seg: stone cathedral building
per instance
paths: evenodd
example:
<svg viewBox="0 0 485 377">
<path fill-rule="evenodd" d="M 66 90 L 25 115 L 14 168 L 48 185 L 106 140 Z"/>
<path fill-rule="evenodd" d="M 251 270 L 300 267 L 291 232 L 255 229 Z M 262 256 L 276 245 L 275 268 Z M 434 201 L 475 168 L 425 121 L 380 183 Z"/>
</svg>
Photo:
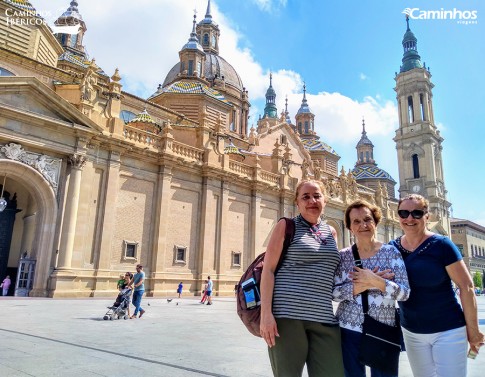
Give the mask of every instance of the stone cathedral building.
<svg viewBox="0 0 485 377">
<path fill-rule="evenodd" d="M 87 56 L 83 42 L 90 21 L 83 19 L 77 1 L 72 0 L 56 21 L 56 35 L 36 13 L 34 0 L 0 0 L 0 277 L 10 273 L 15 282 L 15 295 L 66 297 L 112 296 L 120 273 L 133 270 L 138 262 L 145 266 L 148 296 L 172 295 L 181 280 L 193 294 L 198 294 L 208 274 L 214 279 L 216 295 L 229 295 L 248 263 L 266 247 L 270 232 L 280 216 L 297 215 L 293 199 L 296 184 L 305 177 L 323 181 L 328 201 L 324 219 L 337 230 L 339 247 L 351 244 L 351 236 L 342 223 L 346 204 L 359 197 L 380 205 L 385 216 L 378 229 L 380 240 L 387 241 L 401 234 L 396 215 L 395 180 L 376 163 L 363 120 L 361 140 L 356 140 L 356 166 L 347 172 L 339 164 L 339 154 L 315 133 L 315 122 L 319 122 L 308 103 L 304 87 L 300 108 L 293 120 L 286 108 L 278 114 L 270 75 L 265 110 L 254 128 L 248 125 L 250 97 L 239 74 L 219 53 L 220 28 L 212 17 L 210 0 L 203 20 L 187 21 L 187 36 L 181 36 L 179 56 L 166 57 L 175 63 L 161 84 L 148 99 L 121 90 L 122 72 L 103 72 L 102 64 Z M 448 206 L 441 160 L 442 141 L 433 119 L 431 74 L 421 63 L 409 25 L 403 40 L 403 65 L 395 78 L 400 124 L 395 137 L 399 167 L 399 193 L 418 192 L 427 195 L 432 204 L 432 227 L 442 233 L 449 234 Z M 66 32 L 74 26 L 78 34 Z"/>
</svg>

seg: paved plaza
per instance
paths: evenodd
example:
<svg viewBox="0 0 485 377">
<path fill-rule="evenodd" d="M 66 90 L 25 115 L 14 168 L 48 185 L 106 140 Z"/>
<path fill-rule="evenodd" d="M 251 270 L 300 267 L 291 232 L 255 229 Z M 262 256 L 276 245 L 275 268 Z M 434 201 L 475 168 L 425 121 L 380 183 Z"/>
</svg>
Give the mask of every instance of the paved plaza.
<svg viewBox="0 0 485 377">
<path fill-rule="evenodd" d="M 172 300 L 143 298 L 143 303 L 146 313 L 142 319 L 106 321 L 101 318 L 115 299 L 47 299 L 0 297 L 0 308 L 2 315 L 0 322 L 0 377 L 49 376 L 131 376 L 135 377 L 152 376 L 176 377 L 207 376 L 272 376 L 264 342 L 248 333 L 237 317 L 234 298 L 215 298 L 213 306 L 201 305 L 195 297 Z M 470 377 L 484 377 L 485 353 L 468 362 Z M 485 295 L 478 298 L 481 329 L 485 332 Z M 400 377 L 412 377 L 405 352 L 401 358 Z"/>
</svg>

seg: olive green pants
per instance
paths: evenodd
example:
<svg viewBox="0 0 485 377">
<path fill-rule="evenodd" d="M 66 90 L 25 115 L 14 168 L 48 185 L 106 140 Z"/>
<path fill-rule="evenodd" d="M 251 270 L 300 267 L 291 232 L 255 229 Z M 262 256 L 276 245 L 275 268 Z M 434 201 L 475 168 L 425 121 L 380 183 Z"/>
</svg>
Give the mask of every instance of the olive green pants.
<svg viewBox="0 0 485 377">
<path fill-rule="evenodd" d="M 268 348 L 271 365 L 275 377 L 301 377 L 305 363 L 306 364 L 309 377 L 344 377 L 344 371 L 341 350 L 340 326 L 327 326 L 317 322 L 277 318 L 276 321 L 278 328 L 279 337 L 276 337 L 276 343 L 274 347 Z"/>
</svg>

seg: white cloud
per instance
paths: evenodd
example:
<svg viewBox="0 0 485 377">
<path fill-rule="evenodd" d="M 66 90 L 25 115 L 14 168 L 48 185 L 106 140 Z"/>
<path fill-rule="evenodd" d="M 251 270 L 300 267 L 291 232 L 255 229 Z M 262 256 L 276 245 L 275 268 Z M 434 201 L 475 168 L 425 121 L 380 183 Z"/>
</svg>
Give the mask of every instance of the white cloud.
<svg viewBox="0 0 485 377">
<path fill-rule="evenodd" d="M 197 20 L 201 20 L 205 15 L 207 0 L 182 1 L 178 0 L 140 0 L 136 2 L 125 2 L 120 6 L 118 0 L 102 0 L 86 6 L 80 1 L 79 8 L 88 29 L 84 43 L 91 56 L 96 58 L 96 62 L 110 76 L 118 67 L 123 80 L 124 90 L 146 98 L 154 92 L 170 70 L 178 61 L 178 52 L 188 39 L 192 29 L 193 11 L 194 7 L 198 9 Z M 361 100 L 356 100 L 337 93 L 322 92 L 315 94 L 307 92 L 308 103 L 316 116 L 316 132 L 329 144 L 348 146 L 356 143 L 360 137 L 362 117 L 366 119 L 366 129 L 370 138 L 386 135 L 389 145 L 389 136 L 397 127 L 397 112 L 395 104 L 389 101 L 384 101 L 378 97 L 367 97 Z M 211 8 L 213 19 L 219 26 L 221 31 L 220 44 L 220 55 L 232 64 L 241 77 L 252 103 L 250 124 L 254 124 L 258 115 L 263 113 L 264 96 L 269 84 L 269 67 L 264 67 L 257 61 L 249 48 L 242 46 L 246 41 L 233 22 L 219 12 L 216 2 L 212 1 Z M 279 67 L 273 67 L 273 86 L 277 94 L 278 111 L 283 110 L 287 94 L 290 115 L 293 119 L 301 103 L 303 81 L 299 73 Z M 48 10 L 68 9 L 66 0 L 35 0 L 34 5 L 37 9 Z M 258 0 L 260 6 L 286 6 L 286 0 Z M 347 152 L 337 150 L 341 156 Z"/>
<path fill-rule="evenodd" d="M 363 73 L 360 73 L 359 78 L 362 80 L 367 80 L 368 77 Z"/>
<path fill-rule="evenodd" d="M 261 10 L 269 12 L 270 11 L 275 8 L 281 7 L 285 7 L 287 3 L 287 0 L 252 0 L 252 2 L 256 4 Z"/>
</svg>

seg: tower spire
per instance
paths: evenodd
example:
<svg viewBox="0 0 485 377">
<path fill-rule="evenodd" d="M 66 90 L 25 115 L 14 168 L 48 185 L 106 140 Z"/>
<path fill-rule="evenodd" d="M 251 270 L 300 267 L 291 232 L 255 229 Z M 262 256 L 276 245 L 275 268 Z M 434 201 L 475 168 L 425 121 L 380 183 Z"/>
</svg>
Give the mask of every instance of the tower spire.
<svg viewBox="0 0 485 377">
<path fill-rule="evenodd" d="M 288 106 L 288 97 L 286 94 L 285 101 L 285 119 L 286 123 L 291 124 L 291 120 L 289 115 Z"/>
<path fill-rule="evenodd" d="M 205 19 L 212 19 L 211 10 L 211 0 L 208 0 L 207 8 L 205 16 Z"/>
<path fill-rule="evenodd" d="M 359 141 L 356 146 L 357 152 L 357 165 L 362 164 L 375 164 L 373 157 L 373 150 L 374 146 L 367 136 L 365 125 L 365 120 L 363 116 L 362 121 L 362 135 Z"/>
<path fill-rule="evenodd" d="M 409 24 L 409 18 L 410 17 L 406 16 L 406 20 L 407 28 L 402 41 L 403 49 L 404 51 L 402 61 L 403 64 L 400 68 L 400 72 L 404 72 L 409 71 L 415 68 L 423 68 L 417 49 L 417 39 L 414 34 L 411 30 Z"/>
<path fill-rule="evenodd" d="M 264 116 L 262 117 L 277 118 L 277 108 L 275 102 L 276 97 L 276 93 L 272 86 L 272 73 L 270 70 L 270 84 L 266 92 L 266 105 L 264 109 Z"/>
<path fill-rule="evenodd" d="M 182 47 L 182 50 L 198 50 L 202 52 L 203 52 L 203 49 L 199 42 L 196 30 L 196 10 L 194 10 L 193 23 L 192 32 L 191 30 L 190 36 L 187 43 Z"/>
</svg>

